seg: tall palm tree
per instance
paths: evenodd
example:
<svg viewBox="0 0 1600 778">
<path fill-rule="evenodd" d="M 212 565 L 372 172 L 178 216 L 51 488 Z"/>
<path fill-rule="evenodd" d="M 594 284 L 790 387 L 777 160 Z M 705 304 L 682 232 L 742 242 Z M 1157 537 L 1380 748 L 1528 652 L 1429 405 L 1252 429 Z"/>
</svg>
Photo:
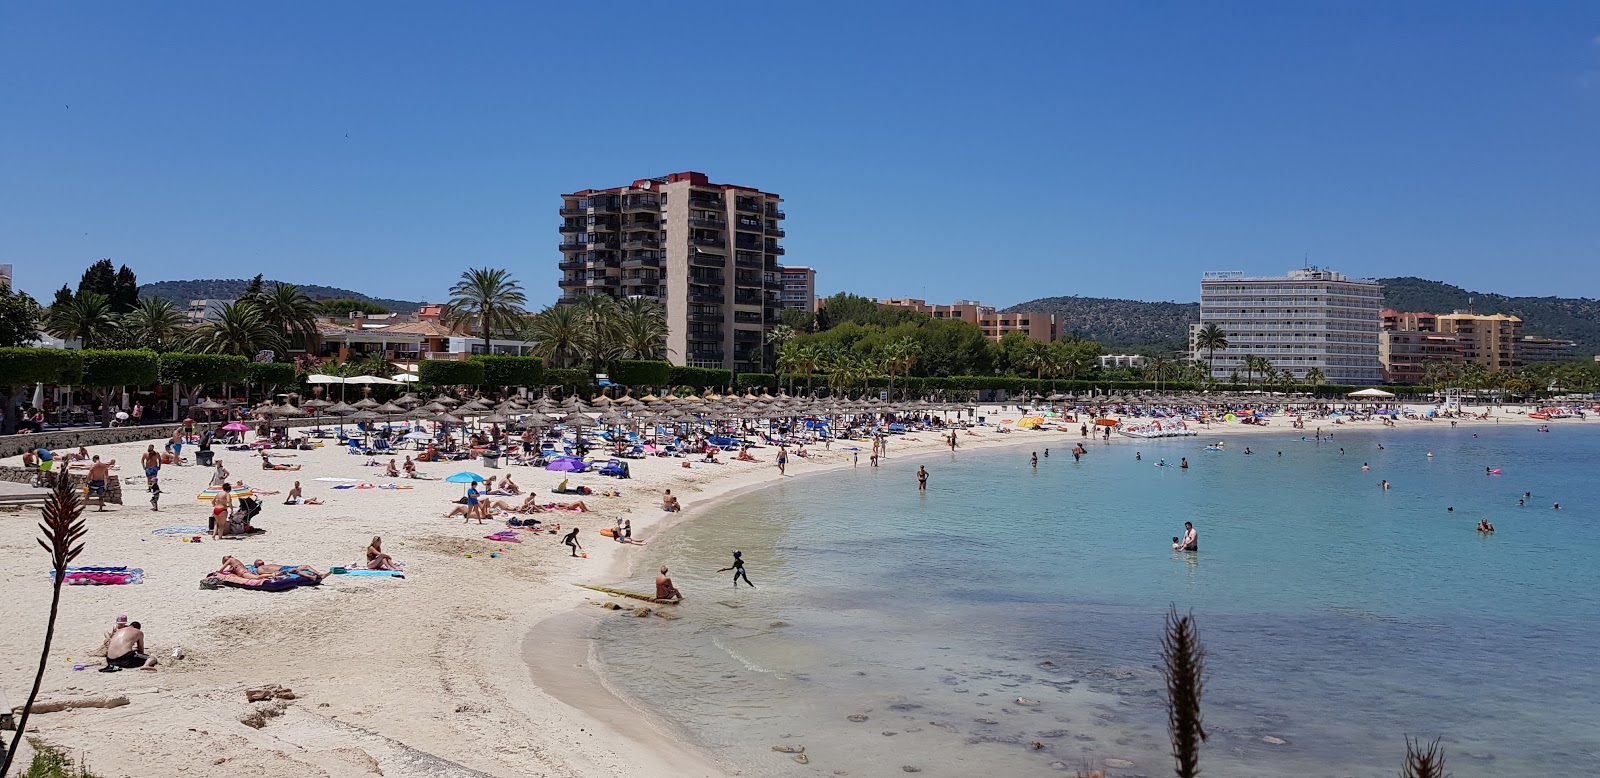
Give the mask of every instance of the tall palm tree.
<svg viewBox="0 0 1600 778">
<path fill-rule="evenodd" d="M 775 354 L 774 370 L 779 374 L 789 374 L 789 391 L 793 392 L 794 375 L 801 370 L 802 359 L 801 352 L 804 347 L 800 344 L 793 341 L 786 341 L 779 346 Z"/>
<path fill-rule="evenodd" d="M 161 352 L 172 350 L 188 333 L 186 314 L 177 309 L 170 301 L 159 298 L 141 298 L 137 307 L 119 318 L 117 324 L 127 338 L 142 347 Z"/>
<path fill-rule="evenodd" d="M 521 336 L 533 344 L 533 352 L 549 362 L 563 366 L 568 365 L 580 354 L 585 335 L 583 319 L 573 305 L 556 305 L 541 312 L 530 319 Z"/>
<path fill-rule="evenodd" d="M 1045 371 L 1050 365 L 1050 345 L 1041 341 L 1031 340 L 1022 347 L 1017 359 L 1019 366 L 1035 372 L 1037 378 L 1042 378 Z"/>
<path fill-rule="evenodd" d="M 102 341 L 114 334 L 116 318 L 108 297 L 99 293 L 86 291 L 75 296 L 69 304 L 60 307 L 52 306 L 46 318 L 46 332 L 64 340 L 79 340 L 85 349 L 95 348 Z"/>
<path fill-rule="evenodd" d="M 660 359 L 665 356 L 668 331 L 664 308 L 658 300 L 642 297 L 629 297 L 617 302 L 615 335 L 622 357 L 637 359 Z"/>
<path fill-rule="evenodd" d="M 885 345 L 878 353 L 882 365 L 889 378 L 888 392 L 893 396 L 895 378 L 903 370 L 908 372 L 921 352 L 921 345 L 909 336 L 904 336 Z"/>
<path fill-rule="evenodd" d="M 805 344 L 800 347 L 796 356 L 796 367 L 806 375 L 808 394 L 812 391 L 814 374 L 824 366 L 824 356 L 822 350 L 816 344 Z"/>
<path fill-rule="evenodd" d="M 1204 349 L 1207 353 L 1207 372 L 1208 380 L 1214 372 L 1214 357 L 1216 350 L 1221 349 L 1226 350 L 1230 344 L 1225 332 L 1214 322 L 1203 326 L 1196 336 L 1195 344 L 1198 349 Z"/>
<path fill-rule="evenodd" d="M 1158 355 L 1150 358 L 1146 363 L 1144 367 L 1144 371 L 1149 378 L 1156 383 L 1158 389 L 1162 380 L 1166 378 L 1173 365 L 1170 360 Z"/>
<path fill-rule="evenodd" d="M 236 354 L 250 356 L 265 350 L 281 351 L 285 344 L 283 333 L 268 324 L 258 307 L 249 302 L 235 302 L 224 306 L 219 312 L 216 319 L 197 328 L 188 340 L 188 347 L 198 353 Z"/>
<path fill-rule="evenodd" d="M 492 351 L 491 338 L 495 330 L 514 330 L 519 327 L 526 303 L 526 297 L 519 283 L 504 269 L 479 268 L 463 271 L 460 280 L 448 291 L 451 296 L 448 304 L 454 319 L 459 322 L 468 318 L 475 318 L 482 334 L 486 352 Z"/>
<path fill-rule="evenodd" d="M 318 304 L 293 284 L 278 284 L 244 300 L 256 308 L 267 325 L 283 333 L 285 342 L 290 344 L 297 338 L 303 343 L 308 344 L 317 331 L 316 321 L 319 310 Z"/>
<path fill-rule="evenodd" d="M 1326 376 L 1323 370 L 1318 367 L 1313 367 L 1306 371 L 1304 378 L 1306 382 L 1315 386 L 1319 386 L 1326 381 Z"/>
</svg>

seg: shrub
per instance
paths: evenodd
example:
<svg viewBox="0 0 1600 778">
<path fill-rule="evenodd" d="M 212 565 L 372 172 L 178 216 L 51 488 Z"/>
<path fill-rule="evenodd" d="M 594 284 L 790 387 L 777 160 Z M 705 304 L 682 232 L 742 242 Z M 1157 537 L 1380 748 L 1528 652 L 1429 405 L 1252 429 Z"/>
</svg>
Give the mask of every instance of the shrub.
<svg viewBox="0 0 1600 778">
<path fill-rule="evenodd" d="M 682 366 L 672 366 L 667 383 L 680 387 L 687 386 L 698 392 L 708 387 L 725 387 L 732 384 L 732 371 L 725 369 L 701 368 Z"/>
<path fill-rule="evenodd" d="M 419 363 L 418 378 L 420 382 L 436 386 L 465 385 L 480 385 L 485 383 L 485 368 L 483 363 L 474 361 L 426 360 Z"/>
<path fill-rule="evenodd" d="M 194 354 L 175 352 L 168 352 L 158 356 L 158 376 L 161 381 L 167 383 L 177 383 L 187 386 L 242 384 L 248 380 L 249 360 L 243 356 L 233 355 Z"/>
<path fill-rule="evenodd" d="M 740 373 L 735 378 L 735 384 L 741 388 L 759 388 L 776 389 L 779 385 L 779 376 L 767 373 Z"/>
<path fill-rule="evenodd" d="M 553 387 L 560 387 L 570 390 L 590 385 L 594 382 L 591 375 L 587 370 L 580 368 L 549 368 L 544 371 L 544 384 Z"/>
<path fill-rule="evenodd" d="M 86 350 L 81 352 L 83 363 L 83 369 L 79 384 L 91 387 L 148 386 L 156 384 L 159 380 L 158 356 L 155 352 L 142 350 Z"/>
<path fill-rule="evenodd" d="M 0 385 L 21 386 L 39 383 L 75 384 L 80 380 L 83 369 L 82 352 L 70 350 L 16 347 L 0 348 Z"/>
<path fill-rule="evenodd" d="M 535 388 L 542 386 L 545 379 L 545 371 L 542 360 L 536 357 L 499 355 L 473 355 L 467 361 L 483 365 L 484 374 L 483 383 L 491 386 Z"/>
<path fill-rule="evenodd" d="M 296 384 L 298 378 L 295 366 L 289 363 L 257 363 L 253 362 L 247 365 L 247 382 L 257 387 L 286 387 Z"/>
<path fill-rule="evenodd" d="M 632 387 L 653 387 L 666 385 L 672 378 L 673 367 L 668 362 L 652 360 L 616 360 L 611 363 L 608 372 L 611 382 Z"/>
</svg>

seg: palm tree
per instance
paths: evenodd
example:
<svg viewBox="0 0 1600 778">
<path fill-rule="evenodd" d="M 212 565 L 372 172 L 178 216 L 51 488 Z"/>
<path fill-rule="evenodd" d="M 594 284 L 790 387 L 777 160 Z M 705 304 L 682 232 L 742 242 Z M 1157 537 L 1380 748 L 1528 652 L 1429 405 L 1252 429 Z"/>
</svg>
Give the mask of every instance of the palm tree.
<svg viewBox="0 0 1600 778">
<path fill-rule="evenodd" d="M 449 291 L 451 298 L 448 304 L 452 314 L 451 318 L 459 322 L 469 318 L 475 318 L 481 330 L 486 352 L 491 352 L 491 336 L 495 330 L 517 330 L 526 304 L 526 297 L 520 285 L 503 269 L 480 268 L 464 271 L 460 279 Z"/>
<path fill-rule="evenodd" d="M 792 337 L 797 334 L 792 326 L 785 324 L 777 324 L 765 334 L 765 342 L 776 347 L 780 346 L 787 342 Z"/>
<path fill-rule="evenodd" d="M 188 347 L 198 353 L 236 354 L 250 356 L 265 350 L 281 351 L 284 347 L 284 333 L 268 324 L 258 307 L 248 302 L 236 302 L 225 305 L 219 312 L 216 319 L 197 328 L 188 340 Z"/>
<path fill-rule="evenodd" d="M 316 321 L 320 306 L 294 284 L 279 284 L 243 300 L 258 310 L 266 324 L 284 334 L 284 341 L 289 344 L 298 338 L 307 345 L 317 332 Z"/>
<path fill-rule="evenodd" d="M 779 346 L 776 352 L 774 369 L 779 375 L 787 373 L 789 377 L 789 391 L 793 392 L 794 374 L 801 370 L 802 360 L 801 352 L 805 347 L 793 341 L 786 341 Z"/>
<path fill-rule="evenodd" d="M 1196 335 L 1195 344 L 1198 349 L 1203 349 L 1207 351 L 1207 373 L 1208 379 L 1214 372 L 1214 356 L 1216 350 L 1221 349 L 1226 350 L 1230 344 L 1225 332 L 1214 323 L 1204 325 Z"/>
<path fill-rule="evenodd" d="M 1031 340 L 1022 347 L 1017 360 L 1020 367 L 1036 372 L 1036 378 L 1042 378 L 1050 362 L 1050 345 L 1038 340 Z"/>
<path fill-rule="evenodd" d="M 94 348 L 103 340 L 113 334 L 116 326 L 116 319 L 107 295 L 86 291 L 75 296 L 70 304 L 60 307 L 52 306 L 46 318 L 46 329 L 51 335 L 66 340 L 79 340 L 84 349 Z"/>
<path fill-rule="evenodd" d="M 812 391 L 814 373 L 823 367 L 823 354 L 820 348 L 813 344 L 807 344 L 800 347 L 797 357 L 797 368 L 806 375 L 808 394 Z"/>
<path fill-rule="evenodd" d="M 618 346 L 619 304 L 615 299 L 603 294 L 590 294 L 580 297 L 574 305 L 583 321 L 585 333 L 582 343 L 582 350 L 592 367 L 597 369 L 623 350 Z"/>
<path fill-rule="evenodd" d="M 1161 381 L 1165 378 L 1173 364 L 1167 359 L 1158 355 L 1150 358 L 1146 363 L 1144 367 L 1144 373 L 1156 384 L 1159 391 Z"/>
<path fill-rule="evenodd" d="M 921 352 L 921 345 L 909 336 L 904 336 L 885 345 L 878 353 L 885 371 L 888 373 L 889 383 L 888 392 L 893 396 L 895 378 L 902 368 L 908 371 Z"/>
<path fill-rule="evenodd" d="M 556 305 L 541 312 L 530 319 L 521 336 L 533 343 L 533 352 L 548 361 L 561 365 L 567 365 L 578 356 L 585 337 L 584 324 L 578 311 L 571 305 Z"/>
<path fill-rule="evenodd" d="M 127 337 L 141 346 L 159 352 L 171 350 L 187 333 L 187 317 L 169 301 L 161 298 L 141 298 L 137 308 L 120 317 L 117 324 Z"/>
<path fill-rule="evenodd" d="M 664 308 L 658 300 L 642 297 L 629 297 L 617 302 L 615 335 L 619 349 L 623 357 L 637 359 L 662 359 L 667 351 L 666 344 L 668 332 Z"/>
<path fill-rule="evenodd" d="M 1304 380 L 1314 386 L 1318 386 L 1326 381 L 1326 376 L 1323 370 L 1318 367 L 1313 367 L 1305 372 Z"/>
</svg>

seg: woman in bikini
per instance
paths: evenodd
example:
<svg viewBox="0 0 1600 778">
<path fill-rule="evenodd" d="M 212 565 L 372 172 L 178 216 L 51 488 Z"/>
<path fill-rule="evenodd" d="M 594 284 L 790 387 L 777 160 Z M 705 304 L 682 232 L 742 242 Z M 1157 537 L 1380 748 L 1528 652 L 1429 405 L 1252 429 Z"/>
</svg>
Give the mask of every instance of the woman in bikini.
<svg viewBox="0 0 1600 778">
<path fill-rule="evenodd" d="M 388 554 L 384 553 L 381 547 L 381 536 L 375 536 L 367 548 L 365 553 L 367 565 L 367 569 L 378 570 L 397 570 L 401 569 Z"/>
</svg>

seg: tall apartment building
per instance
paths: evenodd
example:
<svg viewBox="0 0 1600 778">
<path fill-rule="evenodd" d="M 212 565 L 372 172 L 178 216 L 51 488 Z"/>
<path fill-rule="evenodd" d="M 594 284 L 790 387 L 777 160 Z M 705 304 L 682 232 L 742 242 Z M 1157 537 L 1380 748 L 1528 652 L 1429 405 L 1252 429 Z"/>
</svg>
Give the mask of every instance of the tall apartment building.
<svg viewBox="0 0 1600 778">
<path fill-rule="evenodd" d="M 1424 379 L 1428 363 L 1460 364 L 1464 362 L 1464 352 L 1457 337 L 1453 334 L 1439 332 L 1437 315 L 1424 312 L 1402 312 L 1386 308 L 1380 314 L 1382 330 L 1379 343 L 1379 355 L 1385 383 L 1404 384 L 1420 383 Z"/>
<path fill-rule="evenodd" d="M 1438 331 L 1455 335 L 1462 348 L 1466 361 L 1483 365 L 1492 370 L 1512 369 L 1521 366 L 1516 354 L 1516 342 L 1520 335 L 1521 321 L 1519 317 L 1503 314 L 1481 315 L 1463 311 L 1449 313 L 1436 316 Z"/>
<path fill-rule="evenodd" d="M 790 266 L 780 266 L 778 270 L 781 286 L 779 297 L 780 308 L 787 309 L 801 310 L 811 313 L 816 313 L 815 277 L 817 272 L 810 267 Z"/>
<path fill-rule="evenodd" d="M 1246 375 L 1245 361 L 1250 355 L 1268 358 L 1276 370 L 1288 370 L 1302 381 L 1309 370 L 1319 368 L 1329 383 L 1363 385 L 1380 384 L 1379 339 L 1382 288 L 1375 280 L 1351 279 L 1336 272 L 1311 267 L 1288 272 L 1284 277 L 1249 277 L 1239 271 L 1204 272 L 1201 282 L 1201 326 L 1215 324 L 1225 332 L 1230 346 L 1216 351 L 1212 377 L 1221 380 Z M 1205 361 L 1207 353 L 1194 353 L 1194 359 Z"/>
<path fill-rule="evenodd" d="M 1513 343 L 1517 360 L 1524 365 L 1540 362 L 1557 361 L 1573 361 L 1576 357 L 1576 342 L 1571 340 L 1551 339 L 1538 336 L 1526 335 Z"/>
<path fill-rule="evenodd" d="M 675 364 L 750 372 L 770 371 L 772 360 L 765 332 L 777 323 L 781 308 L 778 258 L 785 253 L 777 241 L 785 235 L 779 196 L 746 186 L 713 183 L 701 172 L 681 172 L 607 189 L 587 189 L 563 195 L 561 233 L 562 303 L 570 303 L 587 294 L 648 297 L 663 301 L 668 325 L 668 358 Z"/>
<path fill-rule="evenodd" d="M 990 306 L 985 306 L 975 301 L 959 300 L 950 305 L 930 305 L 925 300 L 910 298 L 884 298 L 877 301 L 880 306 L 904 308 L 919 311 L 937 319 L 953 319 L 965 321 L 979 326 L 988 338 L 997 342 L 1009 332 L 1020 332 L 1031 338 L 1045 342 L 1054 342 L 1062 337 L 1055 314 L 1036 312 L 1003 313 Z"/>
</svg>

